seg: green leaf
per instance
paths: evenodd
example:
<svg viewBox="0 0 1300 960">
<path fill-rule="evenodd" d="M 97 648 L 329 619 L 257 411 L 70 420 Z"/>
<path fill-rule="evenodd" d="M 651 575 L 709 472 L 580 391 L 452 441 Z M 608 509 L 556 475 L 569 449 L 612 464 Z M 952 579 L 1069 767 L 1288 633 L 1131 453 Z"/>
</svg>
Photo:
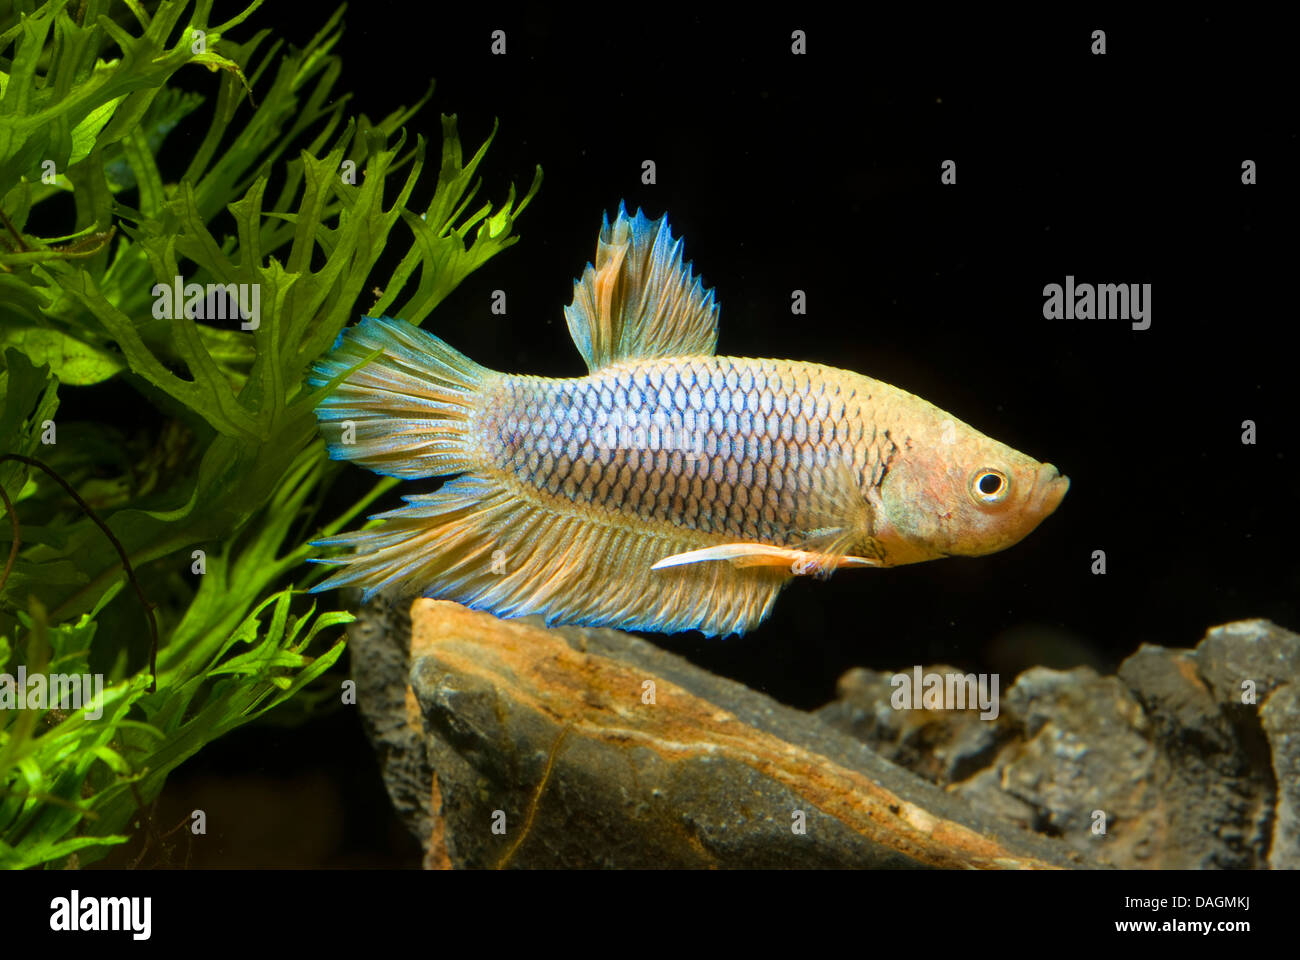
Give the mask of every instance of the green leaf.
<svg viewBox="0 0 1300 960">
<path fill-rule="evenodd" d="M 107 380 L 125 368 L 125 364 L 119 356 L 97 348 L 57 329 L 18 325 L 13 325 L 0 330 L 0 350 L 10 346 L 18 350 L 36 365 L 48 365 L 55 376 L 64 383 L 72 385 L 89 385 Z"/>
<path fill-rule="evenodd" d="M 94 147 L 97 135 L 112 117 L 118 106 L 125 97 L 123 96 L 103 104 L 96 108 L 72 129 L 72 151 L 68 161 L 70 165 L 75 164 L 86 158 Z"/>
<path fill-rule="evenodd" d="M 35 366 L 25 354 L 11 347 L 3 351 L 5 369 L 0 374 L 0 393 L 3 397 L 3 407 L 0 411 L 0 450 L 32 457 L 40 444 L 42 425 L 53 418 L 58 406 L 57 383 L 50 375 L 48 365 Z M 11 499 L 16 499 L 26 482 L 27 466 L 10 461 L 0 464 L 0 479 Z"/>
<path fill-rule="evenodd" d="M 475 269 L 516 241 L 514 223 L 540 186 L 540 168 L 521 202 L 511 186 L 502 205 L 474 201 L 487 141 L 464 163 L 454 118 L 443 118 L 438 181 L 423 215 L 409 205 L 427 176 L 425 139 L 407 132 L 434 89 L 409 106 L 378 105 L 373 123 L 340 91 L 342 6 L 300 51 L 244 23 L 260 3 L 235 4 L 231 20 L 211 25 L 212 0 L 127 1 L 120 17 L 107 0 L 28 0 L 0 7 L 0 52 L 10 57 L 0 78 L 0 203 L 9 219 L 0 263 L 0 448 L 47 461 L 87 501 L 111 537 L 46 475 L 15 462 L 0 463 L 0 478 L 21 522 L 21 551 L 0 596 L 0 667 L 16 663 L 104 677 L 101 710 L 0 711 L 0 866 L 87 864 L 123 841 L 176 766 L 227 732 L 286 707 L 298 719 L 338 698 L 323 678 L 343 653 L 341 629 L 353 616 L 303 597 L 301 584 L 319 582 L 323 569 L 304 566 L 313 536 L 341 531 L 397 483 L 386 477 L 341 515 L 318 518 L 332 481 L 346 468 L 327 460 L 313 411 L 327 387 L 307 388 L 308 370 L 372 301 L 374 288 L 420 320 Z M 42 443 L 42 427 L 58 410 L 58 390 L 93 390 L 110 377 L 137 391 L 139 407 L 87 423 L 59 423 L 58 444 Z M 163 293 L 181 284 L 218 285 L 258 296 L 257 324 L 164 309 Z M 202 102 L 208 127 L 182 143 L 166 135 Z M 146 603 L 160 627 L 156 678 L 148 674 Z M 196 65 L 186 79 L 206 88 L 202 95 L 171 87 L 176 70 Z M 61 237 L 30 236 L 28 224 L 57 222 Z M 44 206 L 72 194 L 74 219 Z M 14 542 L 7 520 L 0 528 L 0 553 Z M 44 162 L 53 161 L 56 183 L 41 182 Z M 95 413 L 98 393 L 77 407 Z M 174 184 L 162 172 L 185 170 Z"/>
</svg>

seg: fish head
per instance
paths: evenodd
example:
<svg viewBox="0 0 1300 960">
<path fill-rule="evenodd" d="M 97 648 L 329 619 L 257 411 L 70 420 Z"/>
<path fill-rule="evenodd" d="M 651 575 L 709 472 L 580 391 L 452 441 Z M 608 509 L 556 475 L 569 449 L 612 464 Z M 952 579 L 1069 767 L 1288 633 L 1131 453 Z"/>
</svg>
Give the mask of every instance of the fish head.
<svg viewBox="0 0 1300 960">
<path fill-rule="evenodd" d="M 949 417 L 910 434 L 899 447 L 880 485 L 881 508 L 875 532 L 890 564 L 908 563 L 945 556 L 979 556 L 999 551 L 1018 543 L 1055 510 L 1068 490 L 1069 482 L 1052 464 L 1042 463 Z"/>
</svg>

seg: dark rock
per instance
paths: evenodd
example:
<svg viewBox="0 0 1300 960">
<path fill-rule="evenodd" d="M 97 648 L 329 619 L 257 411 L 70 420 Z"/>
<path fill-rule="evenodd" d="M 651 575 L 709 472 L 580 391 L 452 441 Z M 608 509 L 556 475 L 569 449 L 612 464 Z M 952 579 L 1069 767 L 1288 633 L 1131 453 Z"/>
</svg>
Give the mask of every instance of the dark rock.
<svg viewBox="0 0 1300 960">
<path fill-rule="evenodd" d="M 1194 651 L 1144 646 L 1122 664 L 1116 677 L 1103 677 L 1085 666 L 1064 672 L 1036 668 L 1022 673 L 1007 692 L 998 725 L 984 724 L 961 712 L 895 711 L 889 705 L 889 674 L 852 670 L 841 681 L 840 700 L 818 711 L 828 722 L 866 741 L 892 759 L 967 800 L 981 815 L 1059 837 L 1086 857 L 1123 867 L 1204 868 L 1294 866 L 1300 858 L 1300 719 L 1295 703 L 1300 667 L 1300 636 L 1256 619 L 1213 628 Z M 982 770 L 943 762 L 970 736 L 979 747 L 996 740 L 997 751 Z M 977 749 L 965 752 L 966 759 L 987 757 Z"/>
<path fill-rule="evenodd" d="M 1275 869 L 1300 869 L 1300 684 L 1290 683 L 1272 693 L 1260 711 L 1262 725 L 1271 747 L 1273 771 L 1278 790 L 1274 818 L 1272 842 L 1269 854 L 1269 865 Z"/>
<path fill-rule="evenodd" d="M 364 729 L 376 751 L 391 801 L 401 817 L 418 837 L 427 839 L 434 829 L 431 798 L 434 787 L 432 771 L 428 764 L 424 739 L 419 729 L 417 707 L 407 688 L 408 650 L 411 627 L 408 604 L 378 599 L 366 605 L 357 620 L 348 627 L 351 650 L 351 668 Z"/>
<path fill-rule="evenodd" d="M 1255 687 L 1254 694 L 1259 703 L 1263 703 L 1275 689 L 1284 684 L 1300 681 L 1300 635 L 1284 630 L 1265 620 L 1257 619 L 1231 623 L 1211 629 L 1196 649 L 1197 669 L 1220 703 L 1238 705 L 1242 703 L 1242 682 L 1250 681 Z"/>
<path fill-rule="evenodd" d="M 1152 831 L 1150 777 L 1154 753 L 1143 737 L 1145 722 L 1141 708 L 1115 677 L 1101 677 L 1089 667 L 1062 672 L 1037 667 L 1020 675 L 1003 700 L 1007 717 L 1020 725 L 1023 737 L 1003 750 L 994 763 L 997 779 L 981 778 L 954 788 L 982 809 L 996 808 L 995 798 L 977 796 L 994 788 L 1013 797 L 1035 812 L 1031 828 L 1062 839 L 1084 854 L 1108 862 L 1133 862 L 1128 850 L 1145 845 Z"/>
<path fill-rule="evenodd" d="M 838 699 L 813 713 L 823 722 L 863 741 L 884 758 L 943 786 L 963 779 L 990 763 L 1002 743 L 1012 736 L 1015 727 L 1002 716 L 992 721 L 981 719 L 977 710 L 937 711 L 918 708 L 895 708 L 890 702 L 896 690 L 891 681 L 894 674 L 857 668 L 846 672 L 837 685 Z M 945 675 L 962 672 L 948 665 L 926 665 L 921 673 Z"/>
<path fill-rule="evenodd" d="M 1120 666 L 1119 676 L 1133 691 L 1151 721 L 1150 739 L 1158 755 L 1152 774 L 1164 830 L 1152 865 L 1183 868 L 1245 868 L 1265 865 L 1275 787 L 1262 746 L 1263 737 L 1252 712 L 1250 729 L 1241 729 L 1202 678 L 1197 653 L 1144 646 Z"/>
</svg>

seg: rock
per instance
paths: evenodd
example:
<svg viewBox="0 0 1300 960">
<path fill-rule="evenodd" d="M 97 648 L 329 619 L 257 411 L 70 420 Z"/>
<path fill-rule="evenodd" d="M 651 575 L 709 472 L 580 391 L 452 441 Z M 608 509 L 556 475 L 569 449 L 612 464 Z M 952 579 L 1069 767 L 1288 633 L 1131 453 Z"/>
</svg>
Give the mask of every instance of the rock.
<svg viewBox="0 0 1300 960">
<path fill-rule="evenodd" d="M 411 624 L 407 605 L 375 601 L 365 607 L 363 616 L 349 626 L 352 672 L 357 688 L 357 702 L 367 735 L 376 750 L 389 794 L 397 812 L 418 837 L 430 837 L 434 827 L 431 800 L 434 784 L 419 726 L 418 707 L 405 682 L 408 666 L 408 652 Z"/>
<path fill-rule="evenodd" d="M 393 615 L 382 607 L 367 608 L 353 633 L 353 660 L 368 664 L 357 676 L 359 701 L 374 697 L 374 710 L 390 714 L 388 723 L 371 722 L 395 800 L 427 847 L 429 866 L 485 867 L 696 866 L 1039 867 L 1080 865 L 1083 861 L 1057 843 L 988 822 L 959 799 L 901 769 L 812 715 L 782 706 L 746 687 L 705 672 L 641 639 L 609 629 L 546 628 L 530 620 L 505 621 L 448 602 L 420 600 L 412 608 L 409 671 L 393 671 L 390 655 L 370 656 L 373 647 L 393 644 Z M 417 741 L 423 746 L 426 777 L 412 767 Z M 411 795 L 427 782 L 427 803 Z"/>
<path fill-rule="evenodd" d="M 1261 703 L 1282 684 L 1300 682 L 1300 635 L 1281 629 L 1266 620 L 1257 619 L 1232 623 L 1211 629 L 1196 650 L 1197 669 L 1221 704 L 1241 704 L 1242 682 L 1249 681 L 1255 685 L 1255 696 Z"/>
<path fill-rule="evenodd" d="M 1278 790 L 1272 842 L 1269 854 L 1269 865 L 1275 869 L 1300 869 L 1300 684 L 1291 683 L 1273 693 L 1261 710 L 1261 721 L 1271 748 L 1274 775 Z"/>
<path fill-rule="evenodd" d="M 1144 646 L 1120 666 L 1119 676 L 1133 691 L 1151 721 L 1150 739 L 1157 752 L 1150 779 L 1155 789 L 1155 813 L 1163 827 L 1152 851 L 1152 866 L 1184 868 L 1244 868 L 1264 866 L 1274 790 L 1257 717 L 1252 712 L 1249 727 L 1240 727 L 1204 681 L 1196 653 Z"/>
<path fill-rule="evenodd" d="M 1063 866 L 1296 868 L 1300 860 L 1300 637 L 1259 619 L 1214 627 L 1194 651 L 1143 646 L 1108 677 L 1089 667 L 1026 670 L 1003 693 L 997 719 L 981 720 L 978 710 L 893 709 L 891 673 L 854 669 L 841 678 L 836 701 L 811 714 L 785 707 L 743 686 L 705 672 L 635 636 L 604 629 L 546 628 L 535 619 L 505 621 L 446 602 L 416 601 L 412 617 L 378 600 L 365 607 L 351 632 L 359 701 L 396 807 L 423 843 L 430 867 L 720 866 L 1019 867 Z M 922 673 L 953 673 L 953 668 L 935 664 Z"/>
<path fill-rule="evenodd" d="M 855 668 L 841 678 L 836 689 L 840 699 L 814 712 L 816 716 L 829 725 L 863 741 L 884 758 L 920 774 L 930 781 L 944 786 L 963 779 L 989 763 L 996 754 L 999 745 L 1013 734 L 1013 726 L 1003 716 L 991 722 L 980 718 L 977 711 L 938 712 L 922 709 L 896 709 L 890 704 L 895 689 L 890 680 L 894 674 Z M 961 673 L 955 668 L 944 664 L 923 667 L 923 674 Z"/>
<path fill-rule="evenodd" d="M 996 802 L 989 798 L 977 802 L 973 794 L 995 787 L 1035 811 L 1030 828 L 1061 838 L 1081 852 L 1105 862 L 1132 863 L 1150 836 L 1151 767 L 1154 752 L 1144 738 L 1145 719 L 1137 702 L 1115 677 L 1101 677 L 1089 667 L 1079 667 L 1066 672 L 1037 668 L 1024 672 L 1006 693 L 1004 717 L 1020 725 L 1023 736 L 1003 750 L 994 762 L 998 779 L 958 785 L 956 791 L 987 809 Z M 1116 823 L 1125 823 L 1127 830 L 1116 831 Z"/>
<path fill-rule="evenodd" d="M 839 700 L 817 712 L 829 722 L 968 801 L 981 815 L 1060 838 L 1086 858 L 1121 867 L 1202 868 L 1295 867 L 1300 859 L 1300 637 L 1259 619 L 1212 628 L 1193 652 L 1145 645 L 1120 665 L 1118 676 L 1102 677 L 1086 666 L 1062 672 L 1040 668 L 1024 671 L 1007 691 L 998 724 L 986 724 L 957 711 L 898 711 L 889 707 L 889 674 L 852 670 L 841 680 Z M 980 751 L 992 740 L 997 744 L 995 756 Z M 963 758 L 959 765 L 944 761 L 949 755 Z M 983 738 L 970 731 L 986 728 Z"/>
</svg>

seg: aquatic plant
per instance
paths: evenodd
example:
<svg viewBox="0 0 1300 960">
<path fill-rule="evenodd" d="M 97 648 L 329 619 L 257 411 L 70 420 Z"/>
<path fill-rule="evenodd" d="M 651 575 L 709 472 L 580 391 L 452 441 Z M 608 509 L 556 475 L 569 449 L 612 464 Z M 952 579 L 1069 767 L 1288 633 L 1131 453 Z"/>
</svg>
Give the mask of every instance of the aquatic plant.
<svg viewBox="0 0 1300 960">
<path fill-rule="evenodd" d="M 340 516 L 318 519 L 335 465 L 328 461 L 311 412 L 325 389 L 304 386 L 304 373 L 358 314 L 392 312 L 418 323 L 472 271 L 516 240 L 512 225 L 540 186 L 539 167 L 525 196 L 470 208 L 480 185 L 474 175 L 492 136 L 465 163 L 454 117 L 444 116 L 436 190 L 422 211 L 411 206 L 425 163 L 425 139 L 408 146 L 404 127 L 433 93 L 374 122 L 347 113 L 348 97 L 337 93 L 342 7 L 302 49 L 289 49 L 264 29 L 238 41 L 260 0 L 224 23 L 211 23 L 211 0 L 20 2 L 0 22 L 0 450 L 5 519 L 0 525 L 0 708 L 20 675 L 103 675 L 102 699 L 91 705 L 0 710 L 0 867 L 87 863 L 121 843 L 174 768 L 214 739 L 278 706 L 340 696 L 321 676 L 341 655 L 343 610 L 317 610 L 302 594 L 322 573 L 303 564 L 309 540 L 340 531 L 393 483 L 385 479 Z M 59 396 L 115 378 L 129 382 L 165 418 L 162 430 L 134 430 L 130 414 L 91 424 L 58 421 Z M 174 183 L 159 170 L 178 154 L 167 133 L 200 109 L 212 115 Z M 215 94 L 188 93 L 174 84 L 177 72 L 199 65 Z M 58 236 L 36 236 L 28 227 L 53 222 L 70 205 L 70 229 Z M 376 264 L 388 244 L 405 251 L 390 276 L 377 276 Z"/>
</svg>

